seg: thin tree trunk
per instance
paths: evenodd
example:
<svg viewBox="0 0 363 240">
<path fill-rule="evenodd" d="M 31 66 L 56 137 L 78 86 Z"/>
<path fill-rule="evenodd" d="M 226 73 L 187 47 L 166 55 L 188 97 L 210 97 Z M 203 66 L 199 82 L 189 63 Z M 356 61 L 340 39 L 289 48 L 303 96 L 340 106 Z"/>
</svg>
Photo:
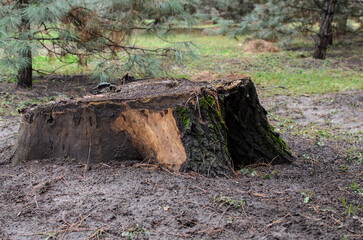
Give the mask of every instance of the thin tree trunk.
<svg viewBox="0 0 363 240">
<path fill-rule="evenodd" d="M 32 87 L 32 56 L 31 47 L 27 45 L 26 50 L 19 52 L 19 57 L 26 60 L 26 65 L 19 69 L 17 77 L 19 87 L 23 87 L 28 88 Z M 22 14 L 21 21 L 19 32 L 20 39 L 24 41 L 30 40 L 28 35 L 27 37 L 27 35 L 30 29 L 30 24 L 28 19 L 23 15 Z M 19 2 L 21 10 L 25 7 L 23 6 L 28 3 L 28 0 L 23 0 Z"/>
<path fill-rule="evenodd" d="M 324 59 L 326 58 L 326 54 L 327 48 L 330 43 L 331 45 L 333 41 L 332 36 L 332 27 L 331 25 L 334 12 L 334 10 L 337 0 L 326 0 L 325 3 L 323 11 L 322 21 L 320 27 L 319 33 L 317 37 L 315 49 L 313 56 L 316 59 Z"/>
</svg>

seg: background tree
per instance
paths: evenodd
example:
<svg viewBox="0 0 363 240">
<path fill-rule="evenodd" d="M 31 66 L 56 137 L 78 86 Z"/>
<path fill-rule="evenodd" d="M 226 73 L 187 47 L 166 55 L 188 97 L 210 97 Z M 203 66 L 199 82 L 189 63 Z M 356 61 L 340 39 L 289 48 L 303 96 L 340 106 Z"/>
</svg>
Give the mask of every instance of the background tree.
<svg viewBox="0 0 363 240">
<path fill-rule="evenodd" d="M 348 20 L 360 21 L 363 14 L 363 3 L 358 0 L 338 0 L 334 1 L 322 0 L 310 0 L 306 1 L 294 0 L 286 0 L 282 1 L 276 0 L 263 0 L 255 4 L 253 9 L 247 14 L 243 16 L 238 28 L 231 31 L 231 36 L 236 36 L 240 34 L 252 34 L 253 37 L 273 41 L 278 41 L 287 42 L 298 34 L 300 35 L 311 36 L 316 40 L 317 48 L 323 49 L 326 46 L 319 46 L 323 43 L 322 36 L 328 34 L 329 38 L 328 42 L 332 43 L 334 35 L 345 33 L 347 32 L 347 24 Z M 327 29 L 324 33 L 319 30 L 320 26 Z M 316 54 L 313 55 L 317 58 L 326 58 Z"/>
<path fill-rule="evenodd" d="M 326 52 L 328 45 L 332 45 L 333 43 L 333 37 L 332 22 L 335 8 L 337 1 L 335 0 L 325 0 L 324 7 L 323 5 L 322 12 L 322 19 L 321 21 L 319 33 L 317 35 L 316 39 L 316 43 L 314 52 L 313 57 L 317 59 L 325 59 L 326 57 Z"/>
<path fill-rule="evenodd" d="M 18 85 L 22 87 L 32 87 L 32 72 L 37 70 L 32 68 L 32 57 L 38 54 L 47 54 L 58 59 L 66 64 L 70 63 L 70 57 L 81 64 L 86 64 L 90 59 L 95 67 L 94 76 L 102 81 L 118 76 L 126 71 L 143 76 L 151 76 L 162 69 L 162 61 L 166 58 L 171 58 L 177 61 L 182 61 L 186 57 L 193 57 L 192 44 L 188 42 L 169 43 L 168 47 L 149 49 L 138 47 L 136 42 L 131 42 L 131 37 L 136 33 L 144 33 L 156 35 L 163 39 L 175 23 L 182 21 L 190 25 L 189 11 L 196 6 L 194 1 L 176 0 L 158 0 L 154 1 L 132 0 L 111 0 L 105 1 L 83 0 L 59 0 L 55 1 L 47 0 L 10 0 L 1 2 L 0 11 L 0 46 L 2 53 L 0 64 L 3 68 L 14 69 L 17 73 Z"/>
</svg>

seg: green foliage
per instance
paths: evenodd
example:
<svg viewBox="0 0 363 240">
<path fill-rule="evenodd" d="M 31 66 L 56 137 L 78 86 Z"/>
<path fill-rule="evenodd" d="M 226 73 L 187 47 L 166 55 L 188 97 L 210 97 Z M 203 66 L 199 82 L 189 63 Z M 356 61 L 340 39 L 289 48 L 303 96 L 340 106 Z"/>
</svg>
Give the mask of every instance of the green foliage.
<svg viewBox="0 0 363 240">
<path fill-rule="evenodd" d="M 285 42 L 291 40 L 294 35 L 302 33 L 308 35 L 317 35 L 317 25 L 320 24 L 320 19 L 325 1 L 307 0 L 309 1 L 289 0 L 280 1 L 278 0 L 255 1 L 254 8 L 250 11 L 243 15 L 238 28 L 232 31 L 230 35 L 235 36 L 248 33 L 252 33 L 254 38 L 260 38 L 275 41 L 281 39 Z M 348 28 L 347 19 L 353 18 L 356 16 L 361 16 L 363 11 L 358 1 L 350 0 L 338 0 L 335 8 L 335 12 L 333 22 L 333 27 L 336 29 L 335 32 L 340 31 L 344 31 Z"/>
<path fill-rule="evenodd" d="M 127 228 L 124 232 L 123 230 L 122 236 L 127 237 L 129 239 L 134 239 L 134 237 L 137 237 L 141 235 L 145 236 L 145 237 L 150 235 L 150 234 L 147 230 L 143 228 L 138 224 L 136 224 L 136 226 L 132 228 L 128 229 Z"/>
<path fill-rule="evenodd" d="M 357 191 L 359 188 L 360 184 L 357 184 L 354 180 L 350 186 L 353 191 Z"/>
<path fill-rule="evenodd" d="M 356 215 L 357 210 L 358 210 L 362 207 L 358 206 L 355 206 L 351 204 L 350 203 L 348 207 L 348 205 L 345 198 L 343 196 L 342 198 L 342 202 L 345 209 L 347 213 L 348 217 L 350 217 L 352 215 Z"/>
<path fill-rule="evenodd" d="M 172 42 L 166 38 L 166 34 L 172 29 L 175 23 L 184 22 L 187 26 L 193 23 L 189 13 L 194 8 L 197 1 L 173 0 L 146 1 L 142 0 L 110 0 L 101 2 L 90 0 L 59 0 L 55 1 L 45 0 L 29 0 L 18 4 L 18 1 L 8 1 L 0 5 L 0 48 L 2 52 L 0 62 L 2 68 L 15 74 L 16 72 L 32 63 L 24 56 L 30 49 L 34 57 L 46 54 L 64 64 L 68 64 L 65 58 L 76 57 L 78 65 L 91 65 L 95 70 L 94 76 L 102 81 L 118 77 L 127 71 L 139 76 L 149 76 L 162 75 L 163 63 L 166 58 L 180 63 L 187 58 L 194 58 L 195 54 L 193 50 L 194 46 L 188 41 L 178 42 Z M 144 34 L 156 36 L 167 43 L 165 47 L 144 48 L 138 46 L 137 37 L 132 43 L 129 37 Z M 93 61 L 88 63 L 91 56 Z M 57 69 L 48 71 L 52 72 Z"/>
<path fill-rule="evenodd" d="M 255 169 L 251 168 L 244 168 L 238 171 L 243 175 L 249 175 L 253 177 L 255 177 L 257 175 L 257 171 Z"/>
<path fill-rule="evenodd" d="M 220 195 L 214 196 L 212 200 L 214 202 L 212 203 L 217 203 L 228 204 L 228 205 L 240 210 L 243 211 L 243 207 L 247 204 L 247 201 L 244 199 L 240 200 L 236 200 L 226 196 L 223 196 L 222 194 Z"/>
<path fill-rule="evenodd" d="M 189 111 L 188 111 L 186 107 L 178 106 L 177 109 L 177 111 L 185 128 L 188 128 L 190 121 Z"/>
<path fill-rule="evenodd" d="M 350 186 L 351 189 L 358 194 L 359 194 L 359 196 L 363 197 L 363 188 L 359 188 L 361 184 L 356 183 L 356 181 L 352 181 L 352 184 Z"/>
<path fill-rule="evenodd" d="M 239 25 L 239 28 L 232 32 L 232 36 L 234 36 L 251 32 L 254 34 L 253 37 L 258 38 L 275 41 L 280 38 L 281 35 L 287 35 L 291 36 L 296 32 L 295 28 L 291 26 L 291 17 L 295 15 L 294 11 L 290 11 L 293 10 L 287 6 L 287 1 L 270 0 L 265 3 L 260 4 L 256 4 L 254 8 L 250 13 L 245 16 Z"/>
<path fill-rule="evenodd" d="M 347 159 L 348 162 L 350 162 L 354 159 L 356 159 L 358 164 L 361 164 L 363 161 L 363 153 L 353 145 L 354 146 L 348 147 L 350 148 L 345 148 Z"/>
<path fill-rule="evenodd" d="M 309 191 L 301 192 L 301 193 L 304 197 L 304 198 L 303 202 L 305 203 L 309 203 L 313 194 L 315 193 L 314 189 L 311 193 Z"/>
<path fill-rule="evenodd" d="M 348 170 L 348 166 L 345 164 L 340 166 L 341 170 L 346 171 Z"/>
<path fill-rule="evenodd" d="M 243 16 L 249 12 L 253 10 L 253 5 L 258 3 L 262 1 L 250 0 L 202 0 L 198 9 L 197 16 L 203 19 L 209 19 L 220 24 L 227 20 L 232 20 L 232 22 L 237 22 L 241 20 Z"/>
</svg>

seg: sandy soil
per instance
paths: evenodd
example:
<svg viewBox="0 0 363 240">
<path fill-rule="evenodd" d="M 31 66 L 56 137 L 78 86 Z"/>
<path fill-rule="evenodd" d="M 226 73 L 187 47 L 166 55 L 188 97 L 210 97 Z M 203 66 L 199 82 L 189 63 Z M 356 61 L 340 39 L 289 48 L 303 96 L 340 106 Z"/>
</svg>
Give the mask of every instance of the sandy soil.
<svg viewBox="0 0 363 240">
<path fill-rule="evenodd" d="M 324 144 L 317 144 L 315 139 L 304 138 L 288 133 L 281 134 L 298 159 L 293 164 L 276 166 L 267 165 L 251 166 L 241 171 L 239 175 L 229 178 L 208 178 L 192 173 L 173 173 L 136 162 L 120 162 L 92 165 L 88 171 L 74 159 L 50 159 L 29 162 L 21 165 L 12 165 L 9 161 L 13 151 L 19 122 L 19 117 L 9 117 L 0 119 L 0 239 L 294 239 L 342 239 L 346 236 L 350 239 L 363 239 L 363 195 L 351 186 L 353 182 L 361 185 L 356 189 L 363 189 L 363 165 L 356 156 L 347 161 L 347 149 L 354 147 L 355 152 L 362 152 L 362 108 L 363 91 L 354 93 L 341 93 L 310 97 L 295 97 L 284 96 L 262 99 L 263 105 L 275 115 L 293 118 L 298 127 L 313 123 L 323 127 L 330 126 L 337 135 L 352 133 L 356 140 L 347 141 L 342 138 L 332 139 L 324 139 Z M 308 200 L 301 192 L 311 196 Z M 273 125 L 277 125 L 278 121 L 272 120 Z M 341 198 L 345 199 L 345 206 Z"/>
</svg>

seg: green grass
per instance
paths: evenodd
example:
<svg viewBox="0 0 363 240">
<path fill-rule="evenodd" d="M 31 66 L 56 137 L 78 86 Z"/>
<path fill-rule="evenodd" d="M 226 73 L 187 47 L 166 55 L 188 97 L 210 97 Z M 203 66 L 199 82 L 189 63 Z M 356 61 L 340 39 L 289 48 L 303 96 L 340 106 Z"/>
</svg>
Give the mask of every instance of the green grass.
<svg viewBox="0 0 363 240">
<path fill-rule="evenodd" d="M 222 36 L 204 36 L 200 33 L 190 33 L 188 34 L 174 34 L 168 40 L 175 42 L 182 41 L 192 41 L 197 46 L 196 50 L 199 54 L 199 59 L 193 61 L 189 60 L 181 64 L 168 63 L 169 74 L 173 77 L 185 77 L 190 78 L 194 75 L 204 71 L 221 75 L 233 73 L 246 75 L 252 77 L 255 82 L 263 88 L 270 89 L 266 93 L 267 95 L 286 94 L 286 95 L 293 94 L 297 95 L 306 94 L 319 94 L 329 92 L 363 89 L 363 84 L 360 69 L 353 69 L 349 66 L 346 58 L 338 56 L 324 60 L 316 60 L 310 57 L 311 52 L 304 51 L 288 51 L 284 50 L 278 53 L 243 53 L 244 41 L 248 36 L 241 37 L 237 40 Z M 46 72 L 51 72 L 56 69 L 58 74 L 69 74 L 92 73 L 92 58 L 88 67 L 84 67 L 77 66 L 77 57 L 70 57 L 67 59 L 63 59 L 68 65 L 61 67 L 65 64 L 56 59 L 45 56 L 36 56 L 33 61 L 34 69 L 40 69 Z M 146 36 L 139 34 L 136 38 L 129 40 L 132 45 L 135 41 L 137 46 L 148 48 L 158 48 L 168 46 L 172 46 L 172 44 L 155 37 Z M 313 42 L 299 39 L 292 45 L 304 49 L 313 47 Z M 352 56 L 362 56 L 363 48 L 359 47 L 351 50 Z M 343 45 L 339 47 L 334 47 L 330 52 L 338 54 L 346 51 Z M 301 54 L 308 57 L 301 58 Z"/>
<path fill-rule="evenodd" d="M 61 62 L 58 58 L 51 58 L 47 56 L 44 56 L 40 55 L 33 58 L 33 68 L 45 73 L 51 73 L 55 70 L 57 69 L 56 73 L 59 74 L 68 75 L 75 74 L 88 73 L 91 71 L 87 67 L 78 65 L 78 58 L 75 56 L 68 56 L 67 58 L 63 58 Z"/>
<path fill-rule="evenodd" d="M 55 99 L 54 97 L 31 98 L 21 99 L 25 96 L 20 96 L 16 94 L 11 93 L 7 93 L 0 96 L 0 116 L 5 116 L 5 115 L 9 116 L 13 116 L 18 115 L 18 110 L 22 109 L 23 108 L 30 107 L 33 105 L 38 105 L 44 103 L 46 103 Z"/>
<path fill-rule="evenodd" d="M 346 58 L 342 57 L 329 58 L 325 60 L 316 60 L 310 57 L 311 52 L 301 51 L 288 51 L 284 50 L 278 53 L 243 53 L 243 43 L 246 36 L 237 40 L 222 36 L 206 36 L 195 34 L 178 34 L 174 36 L 173 41 L 193 41 L 196 45 L 200 55 L 200 59 L 196 61 L 188 61 L 181 65 L 173 65 L 171 74 L 175 77 L 190 77 L 202 71 L 206 71 L 219 74 L 239 73 L 244 74 L 253 78 L 254 82 L 260 85 L 264 88 L 270 88 L 268 95 L 285 94 L 293 94 L 297 95 L 306 94 L 319 94 L 329 92 L 363 89 L 363 83 L 360 70 L 349 68 Z M 168 46 L 163 40 L 142 36 L 138 38 L 139 46 L 153 48 L 161 45 Z M 314 43 L 306 41 L 304 42 L 299 39 L 294 45 L 303 48 L 312 47 Z M 363 48 L 359 48 L 350 51 L 358 56 L 363 53 Z M 346 50 L 342 49 L 333 49 L 329 52 L 335 53 Z M 308 57 L 301 58 L 301 54 Z"/>
</svg>

